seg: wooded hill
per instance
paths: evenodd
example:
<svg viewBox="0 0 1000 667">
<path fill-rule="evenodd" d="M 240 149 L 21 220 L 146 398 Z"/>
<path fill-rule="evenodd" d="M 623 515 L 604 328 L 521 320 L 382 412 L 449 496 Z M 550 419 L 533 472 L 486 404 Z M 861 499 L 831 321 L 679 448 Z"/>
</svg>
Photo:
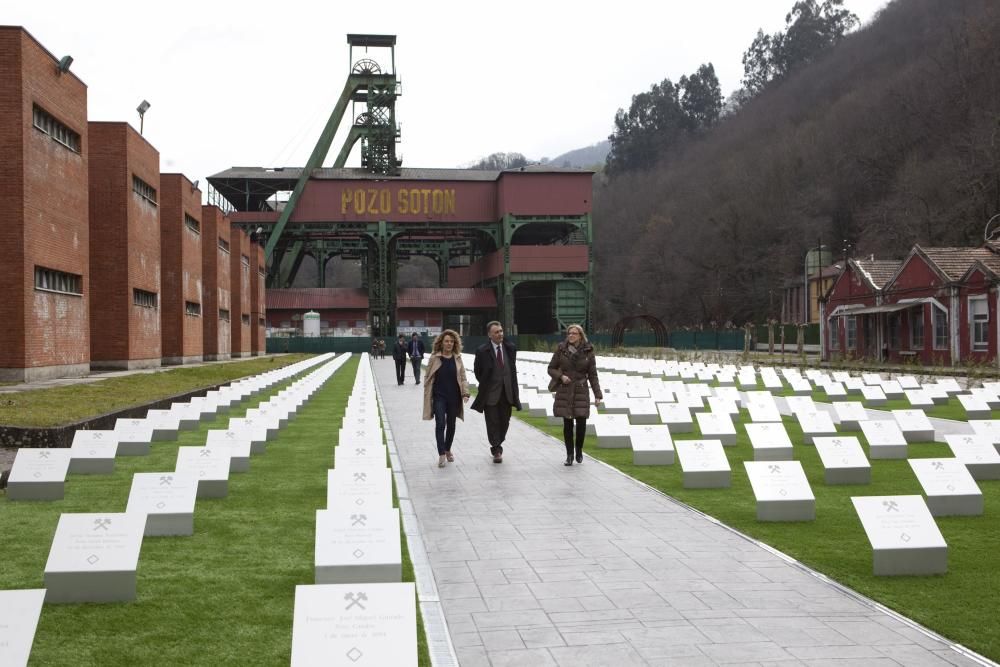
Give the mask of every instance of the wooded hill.
<svg viewBox="0 0 1000 667">
<path fill-rule="evenodd" d="M 789 76 L 771 82 L 734 112 L 722 116 L 710 129 L 661 156 L 656 167 L 595 177 L 595 324 L 607 328 L 624 315 L 647 313 L 661 318 L 668 326 L 760 322 L 780 313 L 781 287 L 788 278 L 802 277 L 804 253 L 821 242 L 842 256 L 847 244 L 852 255 L 900 258 L 915 244 L 964 246 L 982 243 L 984 225 L 1000 208 L 1000 4 L 995 0 L 894 0 L 866 27 L 853 33 Z"/>
</svg>

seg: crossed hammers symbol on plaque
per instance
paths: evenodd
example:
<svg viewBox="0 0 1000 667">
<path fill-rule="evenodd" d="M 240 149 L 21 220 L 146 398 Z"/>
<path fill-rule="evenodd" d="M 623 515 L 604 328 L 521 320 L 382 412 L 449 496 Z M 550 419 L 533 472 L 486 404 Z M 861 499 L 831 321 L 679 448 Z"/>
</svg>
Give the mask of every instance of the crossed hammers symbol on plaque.
<svg viewBox="0 0 1000 667">
<path fill-rule="evenodd" d="M 365 455 L 366 453 L 366 448 L 356 448 L 356 455 L 361 456 Z"/>
<path fill-rule="evenodd" d="M 897 502 L 893 500 L 888 500 L 881 503 L 887 508 L 887 512 L 899 511 Z"/>
<path fill-rule="evenodd" d="M 170 486 L 172 481 L 172 476 L 166 475 L 162 475 L 164 476 L 160 476 L 160 485 L 166 485 Z"/>
<path fill-rule="evenodd" d="M 355 482 L 361 482 L 366 481 L 368 475 L 364 472 L 355 472 L 353 476 Z"/>
<path fill-rule="evenodd" d="M 108 518 L 98 518 L 94 520 L 95 527 L 94 530 L 100 530 L 98 529 L 108 530 L 108 526 L 111 526 L 112 520 Z"/>
<path fill-rule="evenodd" d="M 775 465 L 773 464 L 768 466 L 770 472 L 773 473 L 780 473 L 781 469 L 779 465 Z"/>
<path fill-rule="evenodd" d="M 358 515 L 356 514 L 352 514 L 351 517 L 352 522 L 352 526 L 359 525 L 366 526 L 367 515 L 363 514 Z"/>
<path fill-rule="evenodd" d="M 363 591 L 356 594 L 352 593 L 345 593 L 344 599 L 350 603 L 344 609 L 348 610 L 355 606 L 361 607 L 359 608 L 365 611 L 365 606 L 361 603 L 368 600 L 367 596 Z"/>
</svg>

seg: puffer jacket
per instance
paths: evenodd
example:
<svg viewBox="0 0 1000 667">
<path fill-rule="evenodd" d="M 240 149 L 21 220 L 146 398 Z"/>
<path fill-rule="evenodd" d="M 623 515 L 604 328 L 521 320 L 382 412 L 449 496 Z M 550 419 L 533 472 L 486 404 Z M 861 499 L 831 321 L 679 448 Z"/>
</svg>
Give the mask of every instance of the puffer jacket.
<svg viewBox="0 0 1000 667">
<path fill-rule="evenodd" d="M 555 395 L 554 416 L 565 418 L 588 418 L 590 413 L 590 389 L 592 389 L 595 398 L 603 399 L 596 368 L 596 361 L 593 348 L 589 343 L 584 343 L 572 354 L 565 341 L 560 343 L 548 366 L 548 373 L 552 377 Z M 564 375 L 570 379 L 569 384 L 563 384 L 560 378 Z"/>
</svg>

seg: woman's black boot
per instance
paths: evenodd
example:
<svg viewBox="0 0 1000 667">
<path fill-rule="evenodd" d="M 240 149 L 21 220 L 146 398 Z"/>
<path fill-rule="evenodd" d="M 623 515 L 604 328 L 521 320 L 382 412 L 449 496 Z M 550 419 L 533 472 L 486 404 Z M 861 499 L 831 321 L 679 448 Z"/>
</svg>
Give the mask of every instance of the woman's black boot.
<svg viewBox="0 0 1000 667">
<path fill-rule="evenodd" d="M 573 465 L 573 450 L 571 446 L 567 445 L 566 448 L 567 455 L 564 464 L 565 466 L 569 466 Z"/>
<path fill-rule="evenodd" d="M 583 449 L 582 445 L 576 447 L 576 455 L 575 453 L 576 462 L 582 464 L 583 460 L 583 455 L 582 451 Z"/>
</svg>

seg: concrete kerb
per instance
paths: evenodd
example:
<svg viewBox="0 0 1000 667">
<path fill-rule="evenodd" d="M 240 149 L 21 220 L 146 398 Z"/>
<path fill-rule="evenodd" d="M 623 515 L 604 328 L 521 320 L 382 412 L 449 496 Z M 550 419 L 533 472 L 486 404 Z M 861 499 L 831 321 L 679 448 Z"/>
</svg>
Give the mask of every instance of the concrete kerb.
<svg viewBox="0 0 1000 667">
<path fill-rule="evenodd" d="M 833 588 L 873 610 L 891 617 L 932 640 L 940 642 L 964 657 L 986 667 L 997 667 L 998 664 L 962 645 L 952 641 L 912 620 L 809 567 L 796 559 L 760 541 L 753 538 L 707 514 L 643 482 L 632 477 L 615 467 L 587 454 L 589 461 L 599 464 L 650 492 L 658 495 L 679 507 L 691 512 L 724 529 L 743 540 L 760 548 L 776 556 L 804 573 Z M 529 423 L 519 420 L 524 425 L 562 444 L 558 439 Z"/>
<path fill-rule="evenodd" d="M 432 665 L 436 667 L 455 667 L 459 664 L 440 600 L 439 593 L 423 540 L 418 518 L 412 504 L 382 396 L 380 384 L 376 381 L 374 385 L 397 493 L 401 518 L 416 582 L 416 590 Z M 368 365 L 371 369 L 371 358 Z"/>
</svg>

